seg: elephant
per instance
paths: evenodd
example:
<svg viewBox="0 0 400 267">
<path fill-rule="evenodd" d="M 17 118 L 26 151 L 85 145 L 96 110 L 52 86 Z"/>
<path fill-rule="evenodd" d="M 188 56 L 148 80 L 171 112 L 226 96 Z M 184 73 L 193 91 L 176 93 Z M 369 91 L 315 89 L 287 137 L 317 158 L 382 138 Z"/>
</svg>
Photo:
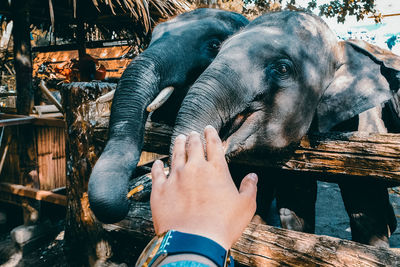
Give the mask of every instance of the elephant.
<svg viewBox="0 0 400 267">
<path fill-rule="evenodd" d="M 325 132 L 349 128 L 360 113 L 367 112 L 375 107 L 390 106 L 397 95 L 400 79 L 400 57 L 365 42 L 356 40 L 339 41 L 322 19 L 306 12 L 284 11 L 262 15 L 251 22 L 242 30 L 225 41 L 215 59 L 190 88 L 178 112 L 171 141 L 172 146 L 176 137 L 180 134 L 188 135 L 192 131 L 202 132 L 206 125 L 212 125 L 218 131 L 223 142 L 226 155 L 229 159 L 245 153 L 259 157 L 278 158 L 295 146 L 303 136 L 312 131 Z M 388 200 L 388 192 L 384 185 L 363 180 L 360 190 L 355 190 L 356 183 L 344 183 L 340 184 L 346 209 L 349 214 L 353 240 L 377 246 L 387 246 L 388 238 L 397 226 L 392 207 Z M 293 178 L 281 176 L 274 180 L 279 180 L 276 193 L 282 226 L 291 229 L 309 232 L 313 232 L 315 220 L 316 180 L 304 180 L 301 174 L 294 174 Z M 398 114 L 391 113 L 395 122 Z M 266 179 L 273 180 L 270 172 Z"/>
<path fill-rule="evenodd" d="M 129 180 L 135 170 L 140 157 L 143 144 L 144 126 L 149 113 L 156 110 L 152 116 L 165 121 L 174 122 L 179 106 L 189 87 L 216 56 L 222 42 L 234 33 L 248 24 L 248 20 L 242 15 L 232 12 L 205 8 L 184 13 L 156 26 L 153 31 L 151 41 L 147 49 L 133 60 L 122 75 L 116 89 L 111 109 L 109 128 L 109 136 L 104 150 L 93 168 L 88 185 L 88 192 L 90 207 L 97 219 L 105 223 L 113 223 L 121 220 L 128 214 L 130 201 L 127 198 Z M 165 101 L 166 108 L 156 109 Z"/>
</svg>

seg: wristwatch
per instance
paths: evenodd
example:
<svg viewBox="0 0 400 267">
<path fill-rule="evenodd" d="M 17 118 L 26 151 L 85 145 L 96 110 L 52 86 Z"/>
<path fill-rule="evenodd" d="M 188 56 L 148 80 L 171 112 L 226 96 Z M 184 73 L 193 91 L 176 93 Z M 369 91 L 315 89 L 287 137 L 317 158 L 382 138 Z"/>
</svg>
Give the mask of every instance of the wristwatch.
<svg viewBox="0 0 400 267">
<path fill-rule="evenodd" d="M 232 256 L 230 256 L 230 250 L 226 251 L 224 248 L 214 241 L 205 237 L 197 235 L 181 232 L 174 230 L 170 230 L 161 235 L 154 237 L 145 248 L 139 257 L 135 266 L 138 267 L 144 267 L 156 265 L 164 260 L 168 256 L 182 254 L 196 254 L 207 258 L 213 262 L 218 266 L 223 267 L 234 267 L 234 262 Z"/>
</svg>

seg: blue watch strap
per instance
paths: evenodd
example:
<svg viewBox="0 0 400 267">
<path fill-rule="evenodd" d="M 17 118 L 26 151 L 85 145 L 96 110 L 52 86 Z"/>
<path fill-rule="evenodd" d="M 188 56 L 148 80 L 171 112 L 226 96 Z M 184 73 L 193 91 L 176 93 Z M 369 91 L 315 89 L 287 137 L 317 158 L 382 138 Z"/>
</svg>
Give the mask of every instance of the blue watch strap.
<svg viewBox="0 0 400 267">
<path fill-rule="evenodd" d="M 197 254 L 205 257 L 209 259 L 214 262 L 218 266 L 224 266 L 225 262 L 229 262 L 228 267 L 234 267 L 233 259 L 223 247 L 214 241 L 208 238 L 202 236 L 171 230 L 166 234 L 157 253 L 171 255 L 183 254 L 187 253 L 192 254 Z M 229 260 L 225 257 L 230 257 Z"/>
</svg>

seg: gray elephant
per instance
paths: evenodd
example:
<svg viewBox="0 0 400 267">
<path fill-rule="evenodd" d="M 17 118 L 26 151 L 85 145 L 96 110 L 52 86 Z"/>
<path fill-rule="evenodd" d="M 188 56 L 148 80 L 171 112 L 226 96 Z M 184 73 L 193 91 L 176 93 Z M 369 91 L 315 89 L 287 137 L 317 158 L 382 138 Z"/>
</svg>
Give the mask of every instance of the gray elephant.
<svg viewBox="0 0 400 267">
<path fill-rule="evenodd" d="M 218 55 L 211 64 L 201 75 L 189 90 L 179 110 L 172 138 L 172 143 L 178 134 L 189 134 L 192 130 L 202 132 L 203 128 L 209 124 L 215 127 L 219 132 L 224 144 L 226 155 L 231 158 L 242 153 L 253 153 L 259 157 L 277 155 L 293 146 L 309 131 L 314 130 L 325 132 L 336 128 L 349 129 L 358 114 L 391 101 L 398 90 L 400 78 L 400 57 L 360 41 L 337 41 L 336 37 L 322 20 L 316 16 L 307 13 L 286 11 L 264 15 L 254 20 L 244 29 L 224 42 Z M 386 246 L 388 238 L 396 227 L 396 220 L 388 198 L 387 189 L 381 184 L 363 180 L 360 190 L 355 189 L 356 184 L 351 182 L 340 184 L 347 211 L 350 217 L 353 239 L 357 241 L 373 245 Z M 313 232 L 314 226 L 316 180 L 306 180 L 302 177 L 286 178 L 282 176 L 277 178 L 281 183 L 277 193 L 282 225 L 292 229 Z M 267 179 L 273 180 L 269 172 Z"/>
<path fill-rule="evenodd" d="M 143 144 L 144 125 L 148 115 L 162 104 L 172 92 L 172 95 L 165 105 L 169 108 L 161 108 L 153 113 L 153 117 L 169 122 L 174 122 L 179 106 L 189 87 L 216 56 L 223 41 L 248 23 L 246 18 L 236 13 L 212 9 L 199 9 L 182 14 L 171 20 L 158 25 L 154 29 L 151 42 L 148 48 L 131 62 L 121 77 L 114 96 L 111 112 L 109 131 L 109 139 L 91 174 L 88 187 L 90 206 L 96 217 L 106 223 L 117 222 L 125 217 L 129 209 L 129 202 L 126 196 L 128 192 L 128 182 L 134 171 L 139 160 Z"/>
</svg>

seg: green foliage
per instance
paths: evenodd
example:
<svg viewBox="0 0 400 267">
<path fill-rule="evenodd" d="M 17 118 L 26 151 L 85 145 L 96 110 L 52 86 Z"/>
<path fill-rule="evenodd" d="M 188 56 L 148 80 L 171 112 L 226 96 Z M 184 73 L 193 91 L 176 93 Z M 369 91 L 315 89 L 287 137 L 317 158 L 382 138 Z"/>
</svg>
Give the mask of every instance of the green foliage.
<svg viewBox="0 0 400 267">
<path fill-rule="evenodd" d="M 350 0 L 342 1 L 336 0 L 329 3 L 319 6 L 320 11 L 320 15 L 323 15 L 327 17 L 334 17 L 337 15 L 338 22 L 344 22 L 347 15 L 355 15 L 358 20 L 362 19 L 368 14 L 372 14 L 376 12 L 374 6 L 376 0 Z"/>
<path fill-rule="evenodd" d="M 326 4 L 318 5 L 317 0 L 309 0 L 307 6 L 302 6 L 297 4 L 295 0 L 289 0 L 285 1 L 279 0 L 244 0 L 243 2 L 246 4 L 253 4 L 259 9 L 265 11 L 273 11 L 285 9 L 296 10 L 309 10 L 311 11 L 319 7 L 319 15 L 329 17 L 337 17 L 338 22 L 344 22 L 347 15 L 352 15 L 356 16 L 357 20 L 363 19 L 367 14 L 373 14 L 376 12 L 375 8 L 375 4 L 376 0 L 333 0 Z M 282 5 L 286 2 L 286 6 Z"/>
</svg>

